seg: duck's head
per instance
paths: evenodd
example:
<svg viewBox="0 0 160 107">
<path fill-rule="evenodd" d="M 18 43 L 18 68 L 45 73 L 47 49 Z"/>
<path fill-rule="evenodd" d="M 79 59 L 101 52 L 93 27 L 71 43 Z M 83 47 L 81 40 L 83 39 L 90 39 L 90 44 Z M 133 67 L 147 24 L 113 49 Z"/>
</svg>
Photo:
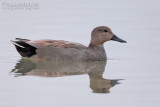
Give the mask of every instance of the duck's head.
<svg viewBox="0 0 160 107">
<path fill-rule="evenodd" d="M 115 35 L 109 27 L 103 26 L 99 26 L 101 27 L 97 27 L 94 29 L 93 30 L 91 34 L 91 43 L 89 44 L 96 45 L 103 45 L 103 43 L 110 40 L 117 41 L 122 43 L 126 43 L 126 41 L 119 38 Z"/>
</svg>

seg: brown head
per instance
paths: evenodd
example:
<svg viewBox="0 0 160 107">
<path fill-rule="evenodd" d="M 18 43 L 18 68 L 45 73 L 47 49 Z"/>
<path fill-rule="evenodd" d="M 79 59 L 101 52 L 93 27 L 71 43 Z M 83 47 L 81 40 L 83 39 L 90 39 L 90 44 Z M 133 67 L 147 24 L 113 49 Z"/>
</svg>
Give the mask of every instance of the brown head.
<svg viewBox="0 0 160 107">
<path fill-rule="evenodd" d="M 101 27 L 97 27 L 94 29 L 93 30 L 91 34 L 91 40 L 90 45 L 103 45 L 104 42 L 111 40 L 117 41 L 122 43 L 126 43 L 127 42 L 117 37 L 112 31 L 109 27 L 103 26 L 99 26 Z"/>
</svg>

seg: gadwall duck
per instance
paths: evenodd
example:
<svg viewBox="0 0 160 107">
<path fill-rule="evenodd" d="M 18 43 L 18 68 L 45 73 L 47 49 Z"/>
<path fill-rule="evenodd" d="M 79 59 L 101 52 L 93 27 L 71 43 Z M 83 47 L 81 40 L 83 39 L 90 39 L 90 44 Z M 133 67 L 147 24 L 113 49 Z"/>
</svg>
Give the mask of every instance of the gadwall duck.
<svg viewBox="0 0 160 107">
<path fill-rule="evenodd" d="M 52 60 L 73 60 L 77 61 L 94 60 L 100 61 L 101 60 L 105 60 L 107 59 L 105 50 L 103 45 L 104 43 L 105 42 L 111 40 L 117 41 L 122 43 L 126 43 L 127 42 L 119 38 L 115 35 L 114 34 L 110 28 L 105 26 L 102 26 L 94 28 L 91 34 L 91 40 L 89 46 L 87 47 L 81 44 L 77 43 L 60 40 L 52 40 L 48 39 L 42 40 L 30 40 L 26 39 L 16 38 L 16 41 L 11 41 L 15 46 L 19 54 L 23 57 L 39 59 Z"/>
</svg>

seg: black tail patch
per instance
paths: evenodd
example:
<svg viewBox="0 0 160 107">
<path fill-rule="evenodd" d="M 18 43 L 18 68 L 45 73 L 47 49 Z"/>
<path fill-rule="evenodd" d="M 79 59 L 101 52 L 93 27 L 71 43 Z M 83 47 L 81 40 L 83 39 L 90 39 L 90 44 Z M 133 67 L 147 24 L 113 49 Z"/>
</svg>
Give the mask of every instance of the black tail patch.
<svg viewBox="0 0 160 107">
<path fill-rule="evenodd" d="M 22 41 L 13 41 L 19 45 L 18 47 L 16 44 L 15 46 L 20 55 L 24 57 L 30 57 L 36 54 L 36 49 L 38 49 Z M 19 47 L 22 46 L 25 48 Z"/>
</svg>

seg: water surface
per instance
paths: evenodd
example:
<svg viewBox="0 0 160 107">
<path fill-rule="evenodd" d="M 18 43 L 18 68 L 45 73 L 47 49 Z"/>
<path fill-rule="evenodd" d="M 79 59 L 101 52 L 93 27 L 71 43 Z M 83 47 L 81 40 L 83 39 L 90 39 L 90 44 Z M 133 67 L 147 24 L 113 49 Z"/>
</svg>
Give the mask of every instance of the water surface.
<svg viewBox="0 0 160 107">
<path fill-rule="evenodd" d="M 0 48 L 1 49 L 0 56 L 0 107 L 36 107 L 34 106 L 42 107 L 46 106 L 48 107 L 55 106 L 62 107 L 66 106 L 75 107 L 95 107 L 100 106 L 104 107 L 108 106 L 113 107 L 119 106 L 128 107 L 159 107 L 160 103 L 160 85 L 159 87 L 160 79 L 160 69 L 159 64 L 160 56 L 160 39 L 159 35 L 160 15 L 159 1 L 157 0 L 148 1 L 144 0 L 121 0 L 117 1 L 103 0 L 99 1 L 93 0 L 88 0 L 74 1 L 70 0 L 66 1 L 62 0 L 57 0 L 49 1 L 51 0 L 41 1 L 34 1 L 39 4 L 39 8 L 36 10 L 26 10 L 14 9 L 10 10 L 2 9 L 2 4 L 0 8 L 0 33 L 1 37 Z M 109 26 L 117 36 L 127 41 L 127 44 L 123 44 L 116 42 L 110 41 L 104 45 L 108 58 L 107 62 L 61 62 L 38 62 L 22 59 L 16 51 L 14 46 L 10 43 L 10 39 L 13 39 L 17 37 L 31 39 L 50 39 L 74 41 L 85 45 L 89 45 L 91 30 L 95 27 L 102 25 Z M 16 4 L 22 1 L 15 0 Z M 11 0 L 6 0 L 9 4 Z"/>
</svg>

